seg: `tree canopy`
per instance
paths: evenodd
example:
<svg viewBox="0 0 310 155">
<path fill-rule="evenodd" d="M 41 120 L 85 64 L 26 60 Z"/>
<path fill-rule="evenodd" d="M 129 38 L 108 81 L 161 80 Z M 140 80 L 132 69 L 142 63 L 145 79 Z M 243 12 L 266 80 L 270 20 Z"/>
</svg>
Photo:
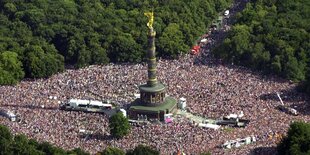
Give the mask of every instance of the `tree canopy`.
<svg viewBox="0 0 310 155">
<path fill-rule="evenodd" d="M 248 3 L 243 11 L 237 14 L 236 21 L 224 42 L 217 47 L 213 52 L 215 56 L 229 62 L 240 65 L 243 65 L 253 69 L 261 70 L 267 73 L 273 73 L 296 82 L 309 80 L 308 73 L 310 54 L 310 44 L 309 40 L 310 36 L 310 20 L 309 16 L 310 12 L 310 2 L 306 0 L 295 0 L 291 1 L 285 0 L 276 0 L 272 1 L 268 0 L 258 0 Z"/>
<path fill-rule="evenodd" d="M 284 138 L 278 146 L 278 154 L 285 155 L 306 155 L 310 154 L 310 125 L 309 123 L 299 122 L 295 122 L 291 124 L 286 137 Z"/>
<path fill-rule="evenodd" d="M 110 117 L 109 122 L 110 131 L 111 135 L 112 135 L 117 138 L 121 138 L 129 133 L 130 129 L 130 125 L 128 119 L 129 118 L 124 117 L 123 113 L 121 112 L 119 112 Z"/>
<path fill-rule="evenodd" d="M 160 153 L 160 152 L 148 146 L 142 145 L 138 145 L 134 150 L 130 150 L 125 154 L 128 155 L 159 155 Z"/>
<path fill-rule="evenodd" d="M 0 54 L 0 75 L 3 75 L 1 76 L 0 77 L 0 85 L 3 84 L 15 84 L 24 77 L 24 72 L 22 67 L 22 63 L 18 58 L 18 57 L 17 53 L 8 51 L 6 51 L 1 53 Z"/>
<path fill-rule="evenodd" d="M 230 5 L 233 0 L 194 0 L 188 1 L 182 0 L 178 1 L 138 0 L 125 1 L 107 0 L 82 1 L 76 0 L 67 1 L 59 0 L 36 0 L 32 1 L 24 0 L 15 1 L 7 0 L 0 0 L 0 54 L 8 51 L 12 53 L 3 55 L 0 64 L 0 84 L 14 84 L 20 80 L 25 76 L 35 78 L 45 78 L 63 70 L 65 65 L 72 65 L 76 67 L 82 67 L 95 64 L 105 64 L 111 62 L 142 62 L 145 55 L 147 44 L 147 19 L 143 14 L 148 11 L 154 10 L 155 17 L 154 28 L 157 33 L 156 38 L 157 42 L 156 47 L 158 56 L 168 58 L 174 58 L 178 55 L 188 51 L 198 37 L 205 32 L 207 28 L 218 13 Z M 13 70 L 8 71 L 7 67 L 13 67 Z"/>
<path fill-rule="evenodd" d="M 1 155 L 8 154 L 12 154 L 11 149 L 10 147 L 13 142 L 13 136 L 8 128 L 5 126 L 0 125 L 0 153 Z"/>
<path fill-rule="evenodd" d="M 101 152 L 100 151 L 100 155 L 125 155 L 125 152 L 122 150 L 118 148 L 111 147 L 107 147 L 106 149 Z"/>
</svg>

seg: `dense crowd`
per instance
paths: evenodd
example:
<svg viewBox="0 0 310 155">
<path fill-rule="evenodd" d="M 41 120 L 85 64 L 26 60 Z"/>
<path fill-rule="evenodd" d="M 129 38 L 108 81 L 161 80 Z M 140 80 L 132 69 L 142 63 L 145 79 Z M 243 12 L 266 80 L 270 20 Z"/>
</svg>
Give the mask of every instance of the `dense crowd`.
<svg viewBox="0 0 310 155">
<path fill-rule="evenodd" d="M 130 134 L 122 139 L 114 139 L 110 137 L 107 116 L 101 114 L 65 111 L 59 110 L 59 103 L 71 98 L 100 100 L 102 98 L 111 100 L 121 106 L 125 106 L 134 100 L 134 94 L 139 93 L 137 86 L 146 82 L 147 78 L 147 64 L 111 64 L 103 66 L 90 66 L 86 68 L 77 70 L 69 70 L 55 75 L 47 79 L 25 80 L 16 86 L 0 86 L 0 108 L 10 109 L 20 116 L 21 120 L 17 122 L 11 122 L 7 119 L 0 117 L 0 124 L 6 124 L 15 135 L 21 133 L 41 141 L 46 141 L 66 149 L 80 147 L 94 154 L 108 146 L 115 146 L 126 150 L 133 148 L 139 144 L 151 145 L 159 150 L 163 154 L 170 154 L 180 149 L 189 154 L 197 154 L 208 150 L 213 154 L 248 154 L 255 149 L 263 147 L 275 147 L 279 139 L 274 136 L 285 134 L 291 122 L 297 120 L 310 121 L 309 109 L 306 105 L 309 100 L 304 94 L 299 93 L 295 90 L 296 84 L 276 77 L 266 76 L 260 74 L 238 66 L 223 64 L 212 59 L 205 58 L 210 57 L 208 45 L 212 46 L 217 39 L 210 36 L 212 41 L 207 44 L 201 53 L 206 57 L 199 59 L 195 56 L 185 55 L 176 60 L 158 60 L 158 79 L 167 86 L 167 95 L 177 98 L 183 97 L 187 98 L 187 110 L 197 115 L 210 118 L 218 118 L 225 115 L 242 111 L 250 122 L 247 127 L 218 130 L 199 128 L 183 117 L 177 117 L 173 123 L 167 124 L 152 124 L 137 126 L 133 126 Z M 226 141 L 255 135 L 258 142 L 236 149 L 227 150 L 218 147 Z M 280 103 L 276 96 L 276 92 L 280 93 L 285 104 L 295 107 L 299 112 L 300 116 L 293 116 L 280 111 L 276 108 Z M 81 133 L 82 128 L 87 133 Z"/>
<path fill-rule="evenodd" d="M 251 120 L 247 128 L 214 131 L 210 129 L 197 128 L 184 118 L 178 118 L 173 124 L 154 124 L 137 127 L 133 126 L 130 134 L 123 139 L 119 140 L 111 139 L 109 135 L 108 120 L 105 115 L 79 112 L 62 111 L 58 109 L 59 102 L 67 100 L 68 98 L 97 99 L 103 98 L 112 100 L 120 105 L 129 104 L 134 98 L 134 94 L 138 92 L 138 85 L 146 82 L 147 65 L 143 64 L 129 65 L 131 64 L 121 65 L 93 66 L 78 70 L 67 70 L 48 79 L 43 79 L 32 81 L 24 81 L 16 86 L 0 86 L 0 100 L 1 108 L 6 108 L 14 111 L 21 116 L 21 122 L 11 122 L 1 117 L 1 123 L 10 127 L 13 133 L 23 133 L 42 142 L 46 140 L 58 146 L 68 149 L 80 147 L 94 153 L 109 145 L 127 149 L 132 148 L 139 144 L 146 144 L 156 147 L 164 154 L 172 153 L 180 148 L 187 153 L 197 153 L 208 150 L 215 154 L 223 154 L 223 149 L 216 147 L 226 141 L 247 136 L 255 135 L 259 139 L 257 143 L 237 149 L 233 149 L 228 153 L 245 154 L 254 147 L 265 146 L 276 146 L 276 139 L 269 139 L 272 135 L 285 133 L 291 121 L 298 120 L 310 121 L 306 106 L 306 96 L 295 91 L 295 84 L 273 77 L 258 74 L 237 66 L 216 64 L 206 65 L 194 64 L 194 59 L 186 55 L 178 60 L 158 60 L 158 77 L 160 81 L 167 85 L 167 94 L 176 98 L 186 97 L 189 111 L 201 116 L 215 118 L 232 113 L 244 112 L 245 118 Z M 301 115 L 297 116 L 292 116 L 275 109 L 280 103 L 276 97 L 276 92 L 280 92 L 286 105 L 296 105 Z M 84 136 L 78 131 L 82 129 L 91 132 L 90 136 Z M 91 92 L 98 93 L 96 97 Z"/>
</svg>

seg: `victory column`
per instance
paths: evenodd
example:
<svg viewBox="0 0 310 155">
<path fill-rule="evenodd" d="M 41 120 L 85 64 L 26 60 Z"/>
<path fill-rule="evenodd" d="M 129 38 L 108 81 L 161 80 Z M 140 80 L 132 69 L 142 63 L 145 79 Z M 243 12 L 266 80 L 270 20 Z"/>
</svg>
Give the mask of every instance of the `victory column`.
<svg viewBox="0 0 310 155">
<path fill-rule="evenodd" d="M 148 64 L 148 79 L 146 84 L 139 86 L 140 94 L 140 98 L 136 99 L 132 104 L 129 110 L 129 116 L 133 119 L 137 119 L 138 115 L 147 116 L 147 118 L 153 118 L 157 119 L 162 120 L 164 119 L 164 115 L 168 113 L 172 113 L 176 111 L 176 100 L 173 98 L 165 95 L 166 88 L 164 84 L 158 82 L 156 72 L 156 67 L 155 44 L 155 39 L 156 33 L 153 27 L 154 17 L 153 12 L 143 14 L 148 17 L 149 21 L 148 21 L 147 25 L 149 29 L 148 36 L 148 48 L 147 52 Z"/>
</svg>

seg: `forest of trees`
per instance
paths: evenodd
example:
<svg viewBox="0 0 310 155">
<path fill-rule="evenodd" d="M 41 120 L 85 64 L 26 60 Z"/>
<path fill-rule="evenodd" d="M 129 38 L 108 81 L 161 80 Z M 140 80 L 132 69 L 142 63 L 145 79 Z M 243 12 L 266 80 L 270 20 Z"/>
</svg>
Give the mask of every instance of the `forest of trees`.
<svg viewBox="0 0 310 155">
<path fill-rule="evenodd" d="M 273 73 L 296 82 L 301 82 L 308 85 L 308 91 L 310 95 L 310 73 L 309 69 L 310 49 L 310 1 L 306 0 L 253 0 L 252 2 L 247 4 L 245 9 L 240 13 L 237 14 L 236 21 L 228 35 L 228 36 L 220 46 L 214 50 L 214 55 L 218 58 L 220 58 L 227 62 L 245 66 L 256 70 L 260 70 L 266 73 Z"/>
<path fill-rule="evenodd" d="M 78 68 L 94 64 L 105 64 L 111 62 L 140 62 L 144 60 L 145 51 L 147 44 L 147 29 L 146 24 L 148 19 L 143 14 L 144 12 L 154 10 L 155 18 L 154 27 L 157 33 L 156 42 L 158 56 L 166 58 L 174 58 L 183 53 L 187 52 L 195 41 L 201 34 L 205 33 L 207 28 L 218 13 L 231 5 L 232 0 L 193 0 L 189 1 L 181 0 L 132 0 L 128 1 L 124 0 L 95 0 L 91 1 L 69 0 L 21 0 L 17 1 L 7 0 L 0 0 L 0 84 L 14 84 L 25 77 L 36 78 L 45 78 L 55 73 L 63 71 L 66 65 L 73 66 Z"/>
</svg>

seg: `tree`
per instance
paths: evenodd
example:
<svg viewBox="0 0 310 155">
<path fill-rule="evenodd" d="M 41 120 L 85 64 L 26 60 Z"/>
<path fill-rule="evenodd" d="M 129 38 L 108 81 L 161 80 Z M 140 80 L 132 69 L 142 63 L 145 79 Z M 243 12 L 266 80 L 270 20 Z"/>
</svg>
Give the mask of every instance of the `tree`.
<svg viewBox="0 0 310 155">
<path fill-rule="evenodd" d="M 111 42 L 108 52 L 109 56 L 112 62 L 141 62 L 142 58 L 143 51 L 141 46 L 137 44 L 133 38 L 132 39 L 132 35 L 126 34 L 118 36 Z"/>
<path fill-rule="evenodd" d="M 15 84 L 24 77 L 24 72 L 22 68 L 22 63 L 18 60 L 18 56 L 17 53 L 8 51 L 6 51 L 0 54 L 0 73 L 3 73 L 1 74 L 0 75 L 0 85 L 7 84 Z"/>
<path fill-rule="evenodd" d="M 159 155 L 160 153 L 160 152 L 148 146 L 140 145 L 138 145 L 134 150 L 130 150 L 125 154 L 128 155 Z"/>
<path fill-rule="evenodd" d="M 182 32 L 180 29 L 179 25 L 175 23 L 170 23 L 164 30 L 162 36 L 159 37 L 157 47 L 158 45 L 158 50 L 160 53 L 160 54 L 162 57 L 175 58 L 182 53 L 186 53 L 190 47 L 185 44 L 185 42 L 184 37 Z"/>
<path fill-rule="evenodd" d="M 120 138 L 128 134 L 130 129 L 130 125 L 128 121 L 128 118 L 124 117 L 122 113 L 120 112 L 117 113 L 111 117 L 110 117 L 109 121 L 109 125 L 111 134 L 112 135 L 117 138 Z"/>
<path fill-rule="evenodd" d="M 239 62 L 248 51 L 249 47 L 250 35 L 249 28 L 245 25 L 238 25 L 234 26 L 232 31 L 230 32 L 233 37 L 231 38 L 232 50 L 234 57 L 232 57 L 232 61 L 238 64 L 240 64 Z M 237 59 L 234 59 L 235 58 Z"/>
<path fill-rule="evenodd" d="M 50 76 L 53 74 L 64 70 L 64 58 L 60 55 L 56 53 L 53 51 L 48 51 L 54 48 L 48 46 L 47 48 L 43 46 L 44 47 L 37 45 L 30 45 L 26 50 L 26 56 L 24 61 L 24 65 L 26 73 L 29 77 L 38 78 L 45 78 Z"/>
<path fill-rule="evenodd" d="M 0 81 L 1 85 L 8 85 L 15 84 L 17 82 L 12 76 L 10 72 L 5 70 L 1 67 L 0 68 Z"/>
<path fill-rule="evenodd" d="M 169 58 L 176 58 L 181 54 L 189 51 L 189 49 L 200 35 L 204 33 L 212 21 L 220 11 L 232 4 L 232 0 L 209 1 L 195 0 L 188 1 L 130 0 L 122 0 L 116 3 L 115 0 L 96 0 L 93 2 L 77 0 L 78 1 L 65 1 L 61 0 L 47 1 L 19 1 L 1 0 L 0 5 L 0 54 L 4 51 L 10 51 L 18 54 L 18 61 L 22 62 L 24 73 L 27 78 L 45 78 L 60 71 L 64 68 L 64 64 L 72 65 L 78 68 L 94 64 L 105 64 L 109 62 L 141 62 L 146 52 L 148 44 L 147 35 L 148 31 L 146 25 L 147 19 L 142 13 L 153 8 L 155 15 L 154 28 L 157 32 L 156 39 L 156 45 L 158 56 Z M 13 79 L 11 72 L 0 66 L 0 84 L 9 83 L 16 83 L 20 78 Z M 295 35 L 294 37 L 295 32 L 290 34 L 295 40 L 307 40 L 307 33 L 304 29 L 296 32 L 304 35 Z"/>
<path fill-rule="evenodd" d="M 112 147 L 108 147 L 105 149 L 101 152 L 100 151 L 100 155 L 125 155 L 125 152 L 122 150 L 118 148 Z"/>
<path fill-rule="evenodd" d="M 0 154 L 3 155 L 10 155 L 12 154 L 11 150 L 11 146 L 13 142 L 13 136 L 9 130 L 6 126 L 0 125 Z"/>
<path fill-rule="evenodd" d="M 61 148 L 56 147 L 51 145 L 51 144 L 47 142 L 42 142 L 44 143 L 40 143 L 37 148 L 37 150 L 41 151 L 48 155 L 52 155 L 57 154 L 61 155 L 62 154 L 66 154 L 66 151 Z"/>
<path fill-rule="evenodd" d="M 270 66 L 271 71 L 278 74 L 281 73 L 282 69 L 280 60 L 280 56 L 278 55 L 276 55 L 273 59 L 271 63 L 271 68 Z"/>
<path fill-rule="evenodd" d="M 235 24 L 232 26 L 232 30 L 228 34 L 226 39 L 213 51 L 215 56 L 224 60 L 245 66 L 254 69 L 260 70 L 266 73 L 273 73 L 296 82 L 304 81 L 307 77 L 307 64 L 309 63 L 310 57 L 308 50 L 310 46 L 308 39 L 310 36 L 309 30 L 310 22 L 306 22 L 308 18 L 309 11 L 310 3 L 306 3 L 306 0 L 301 0 L 294 2 L 286 0 L 281 1 L 271 0 L 261 0 L 257 1 L 252 1 L 246 5 L 245 9 L 240 13 L 237 14 Z"/>
<path fill-rule="evenodd" d="M 283 71 L 285 75 L 288 79 L 292 79 L 293 81 L 297 81 L 304 80 L 304 76 L 305 76 L 302 72 L 300 67 L 299 66 L 297 59 L 294 57 L 290 57 L 288 61 L 285 63 L 284 64 L 284 71 Z"/>
<path fill-rule="evenodd" d="M 88 155 L 90 154 L 86 152 L 80 148 L 76 148 L 74 149 L 70 151 L 69 150 L 67 154 L 72 155 Z"/>
<path fill-rule="evenodd" d="M 278 154 L 285 155 L 303 155 L 310 154 L 310 125 L 309 123 L 299 122 L 295 122 L 291 124 L 286 137 L 284 137 L 280 144 L 278 146 Z"/>
<path fill-rule="evenodd" d="M 310 63 L 309 63 L 307 68 L 307 72 L 305 81 L 303 86 L 305 91 L 308 95 L 309 97 L 310 95 Z"/>
<path fill-rule="evenodd" d="M 44 53 L 43 49 L 39 46 L 35 46 L 28 48 L 29 52 L 27 52 L 27 55 L 25 61 L 25 68 L 26 74 L 30 77 L 36 78 L 40 78 L 45 77 L 45 62 L 43 61 L 44 57 Z"/>
<path fill-rule="evenodd" d="M 12 148 L 13 153 L 17 155 L 43 155 L 44 153 L 38 150 L 36 150 L 36 146 L 35 145 L 31 145 L 31 143 L 29 143 L 29 141 L 25 135 L 16 135 L 14 138 L 14 142 Z"/>
</svg>

